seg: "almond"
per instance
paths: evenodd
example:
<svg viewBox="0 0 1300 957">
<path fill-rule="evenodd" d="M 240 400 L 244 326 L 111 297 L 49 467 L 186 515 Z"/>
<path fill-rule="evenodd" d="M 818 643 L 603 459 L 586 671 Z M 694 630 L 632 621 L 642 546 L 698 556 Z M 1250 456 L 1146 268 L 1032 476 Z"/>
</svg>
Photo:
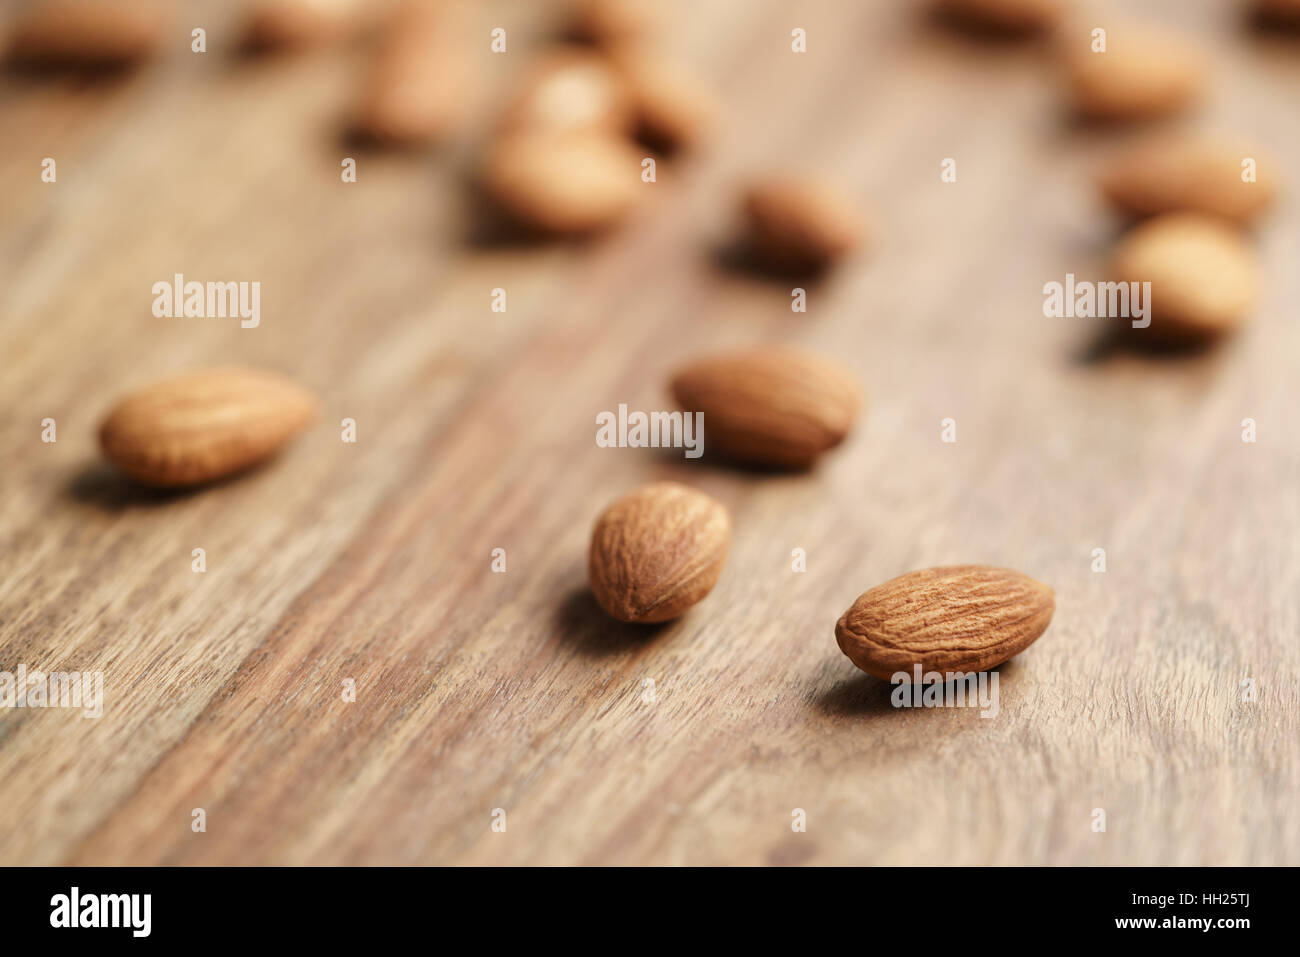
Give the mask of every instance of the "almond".
<svg viewBox="0 0 1300 957">
<path fill-rule="evenodd" d="M 730 543 L 730 520 L 724 507 L 706 494 L 673 482 L 660 482 L 641 487 L 607 507 L 595 523 L 589 551 L 589 580 L 598 603 L 613 617 L 623 622 L 654 623 L 675 618 L 704 598 L 713 589 L 721 573 Z"/>
<path fill-rule="evenodd" d="M 938 0 L 936 7 L 940 14 L 968 26 L 993 32 L 1019 34 L 1043 31 L 1057 25 L 1063 13 L 1063 0 Z"/>
<path fill-rule="evenodd" d="M 459 122 L 463 110 L 468 63 L 463 54 L 463 44 L 454 41 L 442 5 L 436 0 L 404 0 L 395 10 L 380 35 L 375 55 L 365 80 L 354 126 L 355 131 L 368 139 L 391 144 L 415 144 L 445 138 Z"/>
<path fill-rule="evenodd" d="M 551 54 L 536 65 L 524 82 L 522 92 L 506 110 L 503 125 L 507 129 L 529 129 L 545 131 L 575 131 L 589 130 L 624 133 L 630 130 L 632 117 L 625 84 L 604 58 L 578 48 Z"/>
<path fill-rule="evenodd" d="M 1127 282 L 1150 282 L 1150 328 L 1135 330 L 1163 341 L 1186 341 L 1206 339 L 1226 332 L 1243 323 L 1258 294 L 1260 268 L 1256 253 L 1241 231 L 1221 220 L 1190 213 L 1172 213 L 1145 221 L 1125 236 L 1115 250 L 1108 273 L 1116 280 Z"/>
<path fill-rule="evenodd" d="M 705 137 L 709 129 L 716 124 L 720 109 L 716 100 L 704 82 L 680 64 L 645 49 L 626 47 L 611 53 L 612 61 L 624 83 L 638 136 L 653 146 L 671 151 L 696 144 Z"/>
<path fill-rule="evenodd" d="M 836 638 L 840 648 L 861 670 L 886 680 L 900 671 L 911 677 L 915 664 L 925 672 L 977 672 L 997 667 L 1032 644 L 1047 629 L 1054 611 L 1053 589 L 1017 571 L 980 565 L 963 565 L 924 569 L 905 574 L 863 593 L 836 623 Z"/>
<path fill-rule="evenodd" d="M 244 47 L 258 51 L 277 51 L 301 49 L 337 40 L 356 30 L 364 21 L 360 0 L 259 0 L 251 15 L 244 34 Z"/>
<path fill-rule="evenodd" d="M 527 131 L 508 135 L 494 143 L 484 158 L 480 172 L 482 186 L 488 195 L 518 223 L 547 233 L 581 235 L 609 228 L 627 215 L 635 204 L 642 186 L 640 175 L 640 156 L 623 138 L 596 132 Z"/>
<path fill-rule="evenodd" d="M 100 428 L 100 444 L 110 460 L 142 483 L 157 487 L 181 487 L 206 483 L 244 469 L 269 458 L 315 417 L 315 400 L 307 391 L 277 374 L 258 370 L 231 368 L 197 372 L 159 382 L 129 394 L 114 406 Z"/>
<path fill-rule="evenodd" d="M 686 411 L 703 413 L 705 449 L 716 448 L 729 458 L 746 463 L 787 468 L 807 468 L 820 454 L 840 443 L 852 428 L 861 403 L 860 391 L 853 375 L 831 360 L 785 346 L 763 346 L 742 352 L 703 358 L 678 370 L 671 379 L 671 390 Z"/>
<path fill-rule="evenodd" d="M 1094 53 L 1090 36 L 1080 32 L 1073 33 L 1064 59 L 1075 110 L 1083 117 L 1106 121 L 1121 121 L 1147 119 L 1176 113 L 1190 105 L 1202 92 L 1207 61 L 1201 51 L 1176 37 L 1153 27 L 1131 23 L 1106 24 L 1106 50 Z"/>
<path fill-rule="evenodd" d="M 1123 212 L 1138 218 L 1172 212 L 1194 212 L 1217 216 L 1243 225 L 1253 221 L 1275 202 L 1277 193 L 1274 163 L 1260 156 L 1259 151 L 1245 144 L 1178 137 L 1145 143 L 1120 156 L 1100 176 L 1100 187 L 1107 199 Z M 1255 179 L 1250 181 L 1243 180 L 1243 160 L 1255 159 Z"/>
<path fill-rule="evenodd" d="M 98 67 L 121 67 L 136 63 L 156 53 L 163 44 L 169 20 L 163 9 L 153 2 L 112 3 L 101 0 L 46 0 L 29 6 L 13 25 L 8 42 L 8 62 L 24 65 L 64 65 Z"/>
<path fill-rule="evenodd" d="M 800 272 L 822 269 L 848 253 L 860 243 L 864 230 L 854 203 L 827 183 L 810 177 L 785 174 L 771 177 L 750 187 L 745 195 L 743 208 L 747 226 L 746 240 L 750 250 L 762 264 L 785 271 Z"/>
<path fill-rule="evenodd" d="M 660 9 L 653 0 L 575 0 L 572 13 L 572 32 L 580 39 L 601 46 L 612 46 L 649 39 L 660 30 L 662 17 Z"/>
</svg>

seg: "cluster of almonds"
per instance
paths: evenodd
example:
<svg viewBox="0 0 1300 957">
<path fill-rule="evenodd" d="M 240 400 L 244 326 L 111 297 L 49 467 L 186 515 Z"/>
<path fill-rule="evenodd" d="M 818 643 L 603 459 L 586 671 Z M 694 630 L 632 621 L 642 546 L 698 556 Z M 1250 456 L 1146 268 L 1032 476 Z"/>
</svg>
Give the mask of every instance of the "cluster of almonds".
<svg viewBox="0 0 1300 957">
<path fill-rule="evenodd" d="M 1239 326 L 1248 317 L 1259 291 L 1259 258 L 1244 231 L 1275 202 L 1277 190 L 1272 163 L 1251 145 L 1189 135 L 1167 135 L 1138 145 L 1119 157 L 1100 174 L 1101 193 L 1122 215 L 1142 221 L 1122 238 L 1105 267 L 1109 279 L 1122 282 L 1151 282 L 1151 324 L 1141 332 L 1149 341 L 1176 345 L 1205 343 Z M 1207 63 L 1203 50 L 1146 24 L 1105 20 L 1106 51 L 1093 52 L 1086 29 L 1072 30 L 1061 56 L 1072 109 L 1078 117 L 1096 123 L 1133 124 L 1187 112 L 1204 94 Z M 961 22 L 986 29 L 1032 34 L 1055 31 L 1067 12 L 1067 0 L 941 0 L 941 9 Z M 1261 0 L 1250 5 L 1263 17 L 1300 26 L 1300 0 Z M 1256 178 L 1243 181 L 1243 160 L 1255 159 Z"/>
</svg>

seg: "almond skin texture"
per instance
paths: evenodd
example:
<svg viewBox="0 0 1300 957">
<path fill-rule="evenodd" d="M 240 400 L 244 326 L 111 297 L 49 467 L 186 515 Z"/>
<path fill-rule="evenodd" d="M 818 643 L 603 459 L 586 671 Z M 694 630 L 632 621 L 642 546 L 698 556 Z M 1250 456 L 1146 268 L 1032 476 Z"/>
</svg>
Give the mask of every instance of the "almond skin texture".
<svg viewBox="0 0 1300 957">
<path fill-rule="evenodd" d="M 494 143 L 485 156 L 480 173 L 482 186 L 488 195 L 519 224 L 546 233 L 558 235 L 584 235 L 607 229 L 623 219 L 631 210 L 644 187 L 640 178 L 640 154 L 620 137 L 594 132 L 528 132 L 507 135 Z"/>
<path fill-rule="evenodd" d="M 207 483 L 242 470 L 269 458 L 315 417 L 316 402 L 307 391 L 277 374 L 258 370 L 231 368 L 197 372 L 159 382 L 129 394 L 114 406 L 100 428 L 100 443 L 108 458 L 141 483 L 160 488 L 177 488 Z"/>
<path fill-rule="evenodd" d="M 1092 52 L 1090 36 L 1078 30 L 1071 34 L 1065 58 L 1066 69 L 1075 111 L 1085 118 L 1102 121 L 1129 121 L 1149 119 L 1181 112 L 1201 95 L 1207 70 L 1204 53 L 1174 36 L 1151 26 L 1119 23 L 1107 27 L 1107 48 L 1105 52 Z"/>
<path fill-rule="evenodd" d="M 1120 156 L 1100 176 L 1100 187 L 1106 198 L 1122 212 L 1135 217 L 1144 217 L 1173 212 L 1193 212 L 1216 216 L 1243 225 L 1253 222 L 1275 202 L 1277 191 L 1274 164 L 1249 145 L 1188 138 L 1175 138 L 1146 143 Z M 1242 181 L 1242 161 L 1247 158 L 1256 160 L 1256 179 L 1252 182 Z"/>
<path fill-rule="evenodd" d="M 396 9 L 380 34 L 375 55 L 365 80 L 353 128 L 356 133 L 372 141 L 396 145 L 406 145 L 446 139 L 462 119 L 469 68 L 461 44 L 454 42 L 455 34 L 438 0 L 405 0 Z"/>
<path fill-rule="evenodd" d="M 750 250 L 762 265 L 788 272 L 816 271 L 827 267 L 860 244 L 864 230 L 853 203 L 829 185 L 814 178 L 781 174 L 750 186 L 744 198 L 743 207 Z"/>
<path fill-rule="evenodd" d="M 1109 271 L 1114 280 L 1126 282 L 1150 282 L 1150 326 L 1133 332 L 1167 343 L 1202 341 L 1227 332 L 1243 323 L 1255 301 L 1260 281 L 1260 268 L 1255 250 L 1239 230 L 1221 220 L 1190 213 L 1177 213 L 1156 217 L 1140 224 L 1122 239 L 1114 252 Z"/>
<path fill-rule="evenodd" d="M 980 565 L 963 565 L 924 569 L 899 576 L 862 594 L 838 621 L 835 635 L 840 648 L 858 668 L 885 681 L 901 671 L 911 676 L 916 663 L 926 672 L 977 672 L 995 668 L 1029 646 L 1047 629 L 1054 611 L 1053 589 L 1017 571 Z"/>
<path fill-rule="evenodd" d="M 9 36 L 6 58 L 11 63 L 27 66 L 76 66 L 98 68 L 126 67 L 152 55 L 162 46 L 169 21 L 164 10 L 154 3 L 143 0 L 127 3 L 104 2 L 100 0 L 45 0 L 29 7 L 16 21 Z"/>
<path fill-rule="evenodd" d="M 797 349 L 781 346 L 765 346 L 743 352 L 703 358 L 681 368 L 671 379 L 671 389 L 679 404 L 689 412 L 703 412 L 705 450 L 716 448 L 727 457 L 740 462 L 770 467 L 806 469 L 824 452 L 840 443 L 851 430 L 861 405 L 861 392 L 852 374 L 833 361 Z"/>
<path fill-rule="evenodd" d="M 605 611 L 620 622 L 653 623 L 674 619 L 704 598 L 714 588 L 725 562 L 730 540 L 730 520 L 724 507 L 706 494 L 676 483 L 664 482 L 643 486 L 612 504 L 598 518 L 593 531 L 589 554 L 589 579 L 594 596 Z"/>
</svg>

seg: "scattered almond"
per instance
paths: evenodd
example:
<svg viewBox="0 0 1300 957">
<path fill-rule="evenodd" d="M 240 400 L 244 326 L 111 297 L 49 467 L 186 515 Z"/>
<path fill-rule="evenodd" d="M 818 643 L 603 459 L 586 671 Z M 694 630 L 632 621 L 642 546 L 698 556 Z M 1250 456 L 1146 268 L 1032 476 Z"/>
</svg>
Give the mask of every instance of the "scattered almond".
<svg viewBox="0 0 1300 957">
<path fill-rule="evenodd" d="M 936 7 L 941 14 L 953 20 L 979 29 L 1004 33 L 1033 33 L 1049 29 L 1059 22 L 1064 11 L 1063 0 L 938 0 Z"/>
<path fill-rule="evenodd" d="M 851 430 L 861 403 L 860 391 L 854 377 L 836 362 L 786 346 L 763 346 L 745 351 L 700 359 L 682 368 L 672 377 L 671 389 L 678 402 L 689 412 L 702 412 L 706 454 L 713 447 L 735 461 L 786 468 L 807 468 L 825 451 L 839 444 Z"/>
<path fill-rule="evenodd" d="M 654 623 L 673 619 L 704 598 L 713 589 L 721 573 L 730 543 L 730 521 L 725 508 L 706 494 L 670 481 L 643 486 L 612 504 L 599 516 L 593 531 L 589 554 L 589 583 L 598 602 L 611 616 L 623 622 Z"/>
<path fill-rule="evenodd" d="M 1221 220 L 1190 213 L 1172 213 L 1150 219 L 1134 228 L 1117 246 L 1109 269 L 1113 279 L 1129 282 L 1150 282 L 1150 328 L 1137 331 L 1166 342 L 1205 339 L 1225 332 L 1241 324 L 1256 300 L 1260 270 L 1256 254 L 1243 233 Z"/>
<path fill-rule="evenodd" d="M 1100 186 L 1106 198 L 1123 212 L 1138 217 L 1185 211 L 1217 216 L 1241 224 L 1252 222 L 1275 202 L 1277 192 L 1274 165 L 1249 146 L 1201 139 L 1177 138 L 1144 144 L 1119 157 L 1100 177 Z M 1255 160 L 1255 181 L 1243 181 L 1243 160 Z"/>
<path fill-rule="evenodd" d="M 1075 110 L 1083 117 L 1107 121 L 1122 121 L 1154 118 L 1179 112 L 1189 106 L 1202 93 L 1207 67 L 1206 58 L 1200 50 L 1176 37 L 1154 27 L 1129 23 L 1103 24 L 1106 31 L 1106 51 L 1093 52 L 1090 35 L 1081 31 L 1072 32 L 1065 56 L 1066 71 Z"/>
<path fill-rule="evenodd" d="M 357 29 L 363 22 L 362 3 L 358 0 L 259 0 L 252 12 L 244 34 L 244 46 L 248 49 L 260 51 L 280 51 L 305 48 L 335 41 Z"/>
<path fill-rule="evenodd" d="M 625 85 L 606 59 L 580 48 L 551 54 L 536 65 L 523 85 L 521 94 L 505 112 L 503 126 L 507 129 L 526 129 L 540 131 L 594 131 L 622 133 L 630 130 L 632 118 Z"/>
<path fill-rule="evenodd" d="M 862 594 L 837 622 L 836 639 L 841 649 L 859 669 L 886 681 L 901 671 L 911 677 L 917 663 L 924 672 L 977 672 L 995 668 L 1032 644 L 1047 628 L 1055 610 L 1053 589 L 1017 571 L 978 565 L 963 565 L 925 569 L 904 574 Z"/>
<path fill-rule="evenodd" d="M 129 394 L 115 405 L 100 428 L 100 444 L 110 460 L 142 483 L 157 487 L 177 487 L 198 485 L 235 473 L 269 458 L 315 417 L 315 400 L 307 391 L 277 374 L 258 370 L 231 368 L 197 372 L 160 382 Z"/>
<path fill-rule="evenodd" d="M 457 125 L 463 113 L 468 65 L 462 45 L 449 29 L 445 6 L 439 0 L 403 0 L 384 27 L 370 70 L 365 80 L 354 127 L 358 134 L 376 141 L 399 144 L 420 143 L 444 138 Z"/>
<path fill-rule="evenodd" d="M 807 177 L 781 176 L 767 179 L 752 186 L 744 196 L 744 212 L 747 222 L 747 240 L 750 250 L 762 264 L 785 271 L 796 272 L 819 270 L 839 259 L 860 244 L 864 230 L 853 201 L 824 183 Z"/>
<path fill-rule="evenodd" d="M 654 0 L 576 0 L 573 6 L 572 23 L 573 33 L 580 39 L 602 46 L 614 46 L 647 39 L 659 32 L 662 17 L 661 8 Z"/>
<path fill-rule="evenodd" d="M 28 6 L 13 24 L 8 40 L 7 61 L 19 65 L 63 65 L 97 67 L 119 67 L 131 65 L 156 53 L 164 43 L 169 20 L 165 10 L 153 2 L 112 3 L 101 0 L 46 0 Z"/>
<path fill-rule="evenodd" d="M 681 65 L 642 48 L 625 47 L 613 53 L 612 60 L 624 82 L 634 118 L 637 135 L 655 147 L 671 150 L 687 147 L 698 143 L 716 123 L 720 112 L 719 105 L 705 83 Z"/>
<path fill-rule="evenodd" d="M 581 235 L 611 227 L 629 213 L 643 188 L 640 177 L 640 156 L 629 143 L 619 137 L 595 132 L 525 131 L 504 136 L 492 145 L 484 157 L 480 174 L 484 191 L 518 223 L 547 233 Z"/>
</svg>

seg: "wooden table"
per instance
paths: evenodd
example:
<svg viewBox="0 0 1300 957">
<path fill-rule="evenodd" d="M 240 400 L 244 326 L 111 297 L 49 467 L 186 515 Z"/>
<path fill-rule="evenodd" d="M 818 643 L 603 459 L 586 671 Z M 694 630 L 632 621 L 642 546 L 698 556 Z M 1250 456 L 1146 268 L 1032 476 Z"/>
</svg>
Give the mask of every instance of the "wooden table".
<svg viewBox="0 0 1300 957">
<path fill-rule="evenodd" d="M 523 0 L 478 9 L 471 120 L 458 140 L 432 152 L 358 152 L 338 135 L 363 58 L 357 50 L 251 62 L 229 56 L 235 15 L 193 3 L 185 16 L 209 30 L 209 53 L 191 54 L 186 34 L 162 61 L 114 83 L 7 77 L 0 86 L 0 453 L 0 667 L 104 672 L 103 717 L 54 708 L 0 711 L 0 863 L 897 864 L 1300 864 L 1299 443 L 1296 430 L 1300 278 L 1300 43 L 1256 37 L 1211 0 L 1148 5 L 1213 50 L 1212 94 L 1185 126 L 1241 133 L 1277 156 L 1291 194 L 1258 235 L 1268 285 L 1250 328 L 1211 352 L 1170 358 L 1095 348 L 1103 322 L 1044 318 L 1043 283 L 1095 275 L 1120 227 L 1090 186 L 1097 164 L 1136 135 L 1067 123 L 1048 47 L 977 42 L 936 29 L 908 4 L 711 0 L 678 19 L 666 46 L 713 81 L 727 106 L 726 126 L 704 150 L 665 163 L 627 227 L 589 245 L 492 242 L 479 235 L 464 184 L 498 108 L 557 21 Z M 667 372 L 701 351 L 783 340 L 837 355 L 861 376 L 870 406 L 852 438 L 809 475 L 763 475 L 687 460 L 677 452 L 596 447 L 597 411 L 665 408 Z M 861 675 L 835 647 L 834 621 L 862 590 L 910 569 L 964 561 L 1013 566 L 1055 587 L 1057 614 L 1045 637 L 1001 671 L 1000 711 L 893 709 L 889 684 Z M 267 468 L 189 495 L 145 493 L 102 465 L 94 435 L 100 416 L 123 391 L 179 370 L 229 361 L 280 369 L 321 394 L 322 420 Z M 736 526 L 729 562 L 715 593 L 679 621 L 651 631 L 612 623 L 584 587 L 590 523 L 608 501 L 652 478 L 689 482 L 725 502 Z M 790 311 L 790 284 L 729 270 L 715 253 L 731 233 L 738 185 L 749 173 L 792 165 L 842 180 L 873 222 L 873 248 L 810 289 L 806 315 Z M 261 281 L 262 324 L 153 318 L 151 284 L 180 273 L 191 279 Z M 487 31 L 508 26 L 509 54 L 489 53 Z M 340 160 L 358 158 L 358 183 L 341 183 Z M 808 53 L 789 52 L 794 26 L 808 30 Z M 939 181 L 943 158 L 958 160 L 958 182 Z M 57 159 L 57 183 L 40 182 L 45 156 Z M 342 419 L 357 420 L 358 442 L 340 441 Z M 57 420 L 57 443 L 40 441 L 44 418 Z M 490 310 L 493 289 L 507 289 L 507 312 Z M 942 419 L 957 422 L 957 442 L 940 441 Z M 792 549 L 806 549 L 807 572 L 791 571 Z"/>
</svg>

